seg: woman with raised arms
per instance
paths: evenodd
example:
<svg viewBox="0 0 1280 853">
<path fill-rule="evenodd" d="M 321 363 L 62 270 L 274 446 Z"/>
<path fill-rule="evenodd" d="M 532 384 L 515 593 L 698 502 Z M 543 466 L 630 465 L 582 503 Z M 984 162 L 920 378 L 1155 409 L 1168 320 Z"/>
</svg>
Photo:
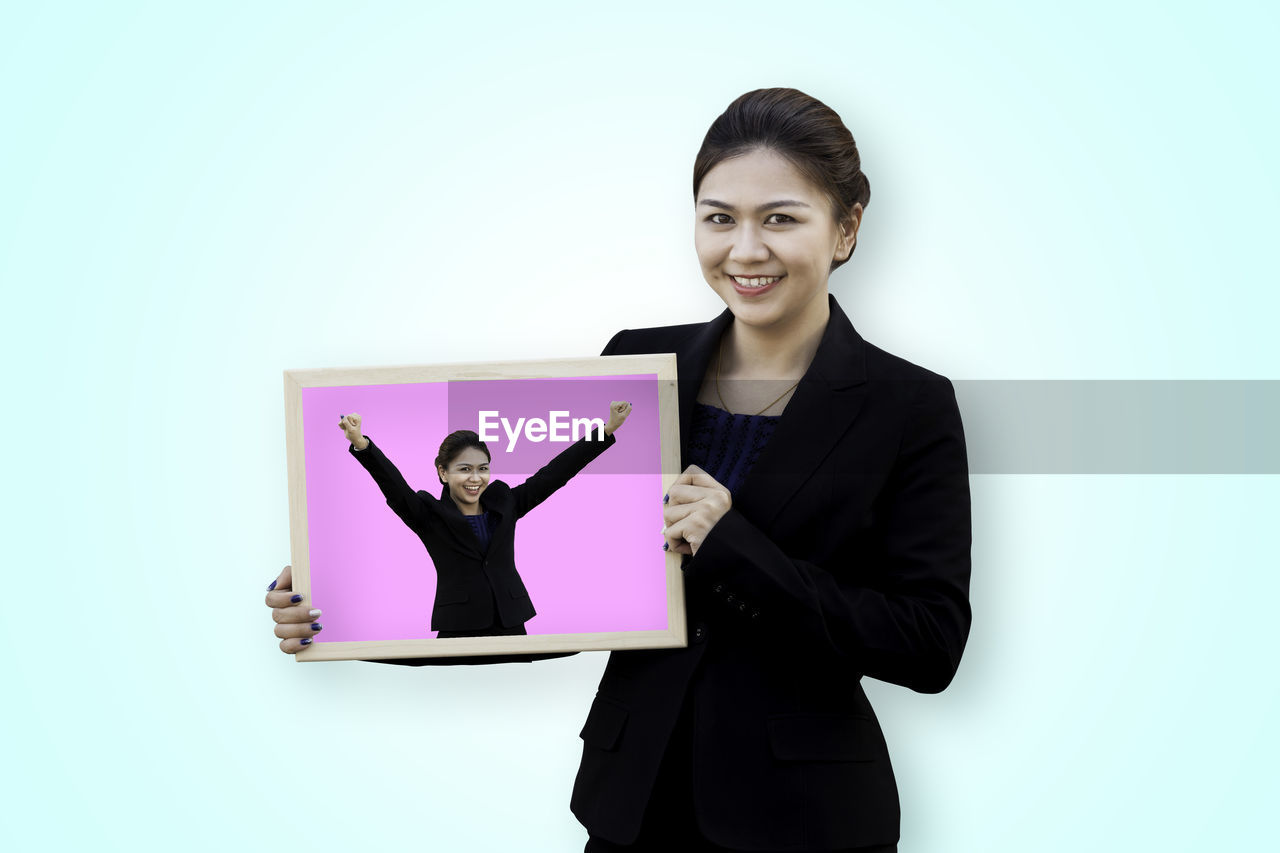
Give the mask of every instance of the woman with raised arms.
<svg viewBox="0 0 1280 853">
<path fill-rule="evenodd" d="M 549 497 L 615 442 L 614 432 L 629 417 L 631 405 L 619 400 L 610 405 L 609 418 L 602 428 L 603 438 L 594 441 L 592 431 L 565 449 L 520 485 L 512 487 L 500 480 L 489 481 L 491 457 L 487 446 L 474 431 L 462 430 L 451 433 L 441 443 L 435 464 L 443 489 L 438 500 L 425 491 L 414 491 L 380 448 L 362 433 L 362 419 L 358 412 L 342 416 L 339 424 L 350 444 L 349 451 L 370 474 L 391 508 L 419 538 L 430 555 L 438 578 L 430 625 L 439 638 L 526 635 L 525 623 L 537 613 L 515 566 L 514 543 L 516 521 Z M 307 628 L 295 625 L 276 632 L 308 643 Z"/>
</svg>

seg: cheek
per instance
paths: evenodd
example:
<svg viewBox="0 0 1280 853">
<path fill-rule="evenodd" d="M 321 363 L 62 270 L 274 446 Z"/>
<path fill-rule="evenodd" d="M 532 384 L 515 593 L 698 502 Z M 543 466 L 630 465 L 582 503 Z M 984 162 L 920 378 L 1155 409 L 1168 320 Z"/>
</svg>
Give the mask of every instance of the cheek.
<svg viewBox="0 0 1280 853">
<path fill-rule="evenodd" d="M 723 242 L 704 232 L 699 231 L 695 233 L 695 250 L 701 266 L 705 268 L 712 266 L 718 263 L 723 253 L 721 246 Z"/>
</svg>

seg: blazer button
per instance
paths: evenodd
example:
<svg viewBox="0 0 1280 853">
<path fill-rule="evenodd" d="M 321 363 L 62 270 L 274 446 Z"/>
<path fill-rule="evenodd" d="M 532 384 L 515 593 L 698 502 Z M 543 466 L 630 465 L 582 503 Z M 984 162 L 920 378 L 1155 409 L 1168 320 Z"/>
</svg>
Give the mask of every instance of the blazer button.
<svg viewBox="0 0 1280 853">
<path fill-rule="evenodd" d="M 745 612 L 747 610 L 747 606 L 745 602 L 740 602 L 737 609 L 741 612 Z"/>
<path fill-rule="evenodd" d="M 697 626 L 694 633 L 695 642 L 701 642 L 705 640 L 707 633 L 706 629 L 702 626 Z"/>
<path fill-rule="evenodd" d="M 756 619 L 760 616 L 760 612 L 758 609 L 754 609 L 751 614 L 751 619 Z"/>
<path fill-rule="evenodd" d="M 717 594 L 723 592 L 723 584 L 717 583 L 712 587 L 712 591 Z"/>
<path fill-rule="evenodd" d="M 731 593 L 726 596 L 726 601 L 730 602 L 731 603 L 736 600 L 734 594 Z"/>
</svg>

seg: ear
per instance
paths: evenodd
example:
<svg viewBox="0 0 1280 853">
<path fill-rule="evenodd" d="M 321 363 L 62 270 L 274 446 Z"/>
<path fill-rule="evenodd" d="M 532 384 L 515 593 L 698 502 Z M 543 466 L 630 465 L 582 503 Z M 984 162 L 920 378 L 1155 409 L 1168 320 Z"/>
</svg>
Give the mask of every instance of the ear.
<svg viewBox="0 0 1280 853">
<path fill-rule="evenodd" d="M 847 261 L 856 246 L 856 239 L 863 212 L 862 203 L 855 203 L 849 214 L 838 222 L 838 226 L 840 234 L 834 255 L 834 261 Z"/>
<path fill-rule="evenodd" d="M 445 468 L 441 466 L 437 466 L 438 476 L 442 485 L 447 485 L 447 481 L 446 476 L 447 473 Z"/>
</svg>

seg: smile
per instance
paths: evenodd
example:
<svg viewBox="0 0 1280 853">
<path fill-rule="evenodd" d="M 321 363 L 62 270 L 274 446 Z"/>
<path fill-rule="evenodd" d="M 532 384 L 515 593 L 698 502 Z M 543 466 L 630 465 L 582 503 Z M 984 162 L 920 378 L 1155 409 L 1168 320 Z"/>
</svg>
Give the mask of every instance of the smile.
<svg viewBox="0 0 1280 853">
<path fill-rule="evenodd" d="M 736 276 L 730 275 L 735 283 L 742 287 L 751 288 L 761 288 L 775 283 L 780 280 L 783 276 L 761 277 L 750 277 Z"/>
<path fill-rule="evenodd" d="M 481 486 L 464 486 L 464 490 L 469 494 L 477 494 L 480 490 Z"/>
</svg>

